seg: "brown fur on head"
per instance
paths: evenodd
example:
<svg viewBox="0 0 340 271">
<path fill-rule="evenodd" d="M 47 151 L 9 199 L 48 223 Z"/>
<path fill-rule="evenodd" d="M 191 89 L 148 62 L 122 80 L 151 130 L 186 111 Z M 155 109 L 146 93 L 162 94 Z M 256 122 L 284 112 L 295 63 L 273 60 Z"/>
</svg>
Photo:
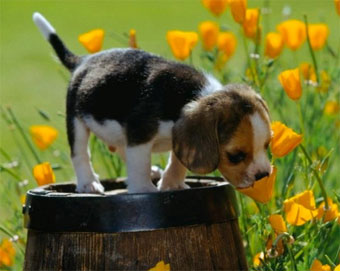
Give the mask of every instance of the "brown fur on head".
<svg viewBox="0 0 340 271">
<path fill-rule="evenodd" d="M 246 85 L 234 84 L 228 84 L 223 90 L 201 98 L 188 104 L 184 109 L 181 117 L 175 124 L 173 131 L 173 146 L 175 154 L 183 164 L 190 170 L 196 173 L 203 174 L 209 173 L 218 168 L 224 177 L 233 184 L 238 187 L 246 187 L 251 185 L 257 180 L 269 174 L 271 170 L 269 161 L 266 154 L 271 136 L 270 125 L 270 120 L 266 104 L 256 92 Z"/>
</svg>

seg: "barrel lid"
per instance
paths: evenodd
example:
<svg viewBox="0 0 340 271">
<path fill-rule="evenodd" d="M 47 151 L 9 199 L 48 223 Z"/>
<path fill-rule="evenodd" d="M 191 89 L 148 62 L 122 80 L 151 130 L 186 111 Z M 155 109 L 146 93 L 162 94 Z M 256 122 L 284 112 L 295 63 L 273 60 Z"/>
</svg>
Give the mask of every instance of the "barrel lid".
<svg viewBox="0 0 340 271">
<path fill-rule="evenodd" d="M 237 219 L 238 215 L 235 193 L 231 185 L 222 178 L 218 177 L 187 177 L 186 182 L 192 189 L 150 193 L 126 194 L 126 186 L 123 179 L 101 181 L 106 191 L 104 195 L 92 194 L 83 194 L 75 193 L 75 183 L 62 183 L 43 186 L 27 191 L 26 203 L 23 208 L 25 227 L 32 230 L 51 232 L 123 232 L 144 231 L 192 225 L 221 223 L 231 220 Z"/>
</svg>

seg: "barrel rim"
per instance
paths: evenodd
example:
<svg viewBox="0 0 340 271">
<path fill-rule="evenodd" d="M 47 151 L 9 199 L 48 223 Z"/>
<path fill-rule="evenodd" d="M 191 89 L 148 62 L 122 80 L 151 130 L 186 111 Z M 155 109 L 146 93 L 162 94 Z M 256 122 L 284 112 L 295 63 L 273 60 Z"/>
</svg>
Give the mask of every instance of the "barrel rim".
<svg viewBox="0 0 340 271">
<path fill-rule="evenodd" d="M 73 182 L 63 182 L 61 183 L 57 183 L 49 184 L 41 186 L 31 189 L 27 191 L 27 195 L 42 196 L 54 197 L 67 196 L 83 198 L 92 198 L 96 197 L 100 198 L 111 197 L 126 197 L 138 195 L 139 196 L 149 196 L 152 194 L 167 194 L 175 192 L 178 193 L 185 193 L 186 189 L 165 191 L 150 192 L 134 193 L 106 194 L 77 193 L 75 192 L 59 192 L 52 189 L 56 187 L 73 186 L 77 185 Z M 207 184 L 206 186 L 192 187 L 191 186 L 190 190 L 195 190 L 210 189 L 221 186 L 226 185 L 232 185 L 221 177 L 213 177 L 209 176 L 205 177 L 197 176 L 186 176 L 186 184 L 192 185 L 195 184 Z M 108 182 L 111 183 L 123 184 L 126 188 L 125 182 L 127 178 L 119 178 L 115 179 L 109 179 L 101 180 L 102 185 Z M 158 179 L 155 179 L 154 182 L 158 182 Z"/>
<path fill-rule="evenodd" d="M 64 187 L 75 187 L 75 183 L 64 183 L 48 185 L 27 191 L 26 203 L 23 209 L 25 220 L 25 227 L 32 230 L 55 232 L 127 232 L 153 230 L 171 227 L 185 226 L 201 224 L 215 224 L 237 219 L 238 213 L 234 188 L 221 177 L 211 177 L 194 176 L 186 178 L 186 183 L 192 186 L 200 186 L 185 190 L 165 191 L 154 193 L 119 194 L 97 195 L 89 194 L 61 193 L 50 189 Z M 124 187 L 124 179 L 102 181 L 104 186 L 110 185 Z"/>
</svg>

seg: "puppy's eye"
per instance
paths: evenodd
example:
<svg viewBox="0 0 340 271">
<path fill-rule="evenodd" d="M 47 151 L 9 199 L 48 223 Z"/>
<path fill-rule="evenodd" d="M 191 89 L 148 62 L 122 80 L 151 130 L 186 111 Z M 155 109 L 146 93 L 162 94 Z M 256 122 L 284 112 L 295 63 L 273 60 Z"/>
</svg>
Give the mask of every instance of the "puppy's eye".
<svg viewBox="0 0 340 271">
<path fill-rule="evenodd" d="M 243 161 L 246 157 L 246 153 L 245 153 L 241 151 L 239 152 L 238 152 L 234 154 L 228 153 L 227 151 L 227 156 L 230 162 L 234 164 L 237 164 Z"/>
</svg>

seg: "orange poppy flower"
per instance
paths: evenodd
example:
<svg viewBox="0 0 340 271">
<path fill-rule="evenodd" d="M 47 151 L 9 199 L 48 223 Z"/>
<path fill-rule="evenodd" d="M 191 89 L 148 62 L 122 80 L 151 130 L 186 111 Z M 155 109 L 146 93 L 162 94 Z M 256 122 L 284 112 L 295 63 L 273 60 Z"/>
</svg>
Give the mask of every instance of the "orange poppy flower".
<svg viewBox="0 0 340 271">
<path fill-rule="evenodd" d="M 329 34 L 329 29 L 327 25 L 325 24 L 308 24 L 308 33 L 312 49 L 314 50 L 318 50 L 322 48 L 325 44 L 328 36 Z"/>
<path fill-rule="evenodd" d="M 79 35 L 78 39 L 81 44 L 85 47 L 88 52 L 93 53 L 99 52 L 101 50 L 104 37 L 104 30 L 102 29 L 95 29 L 93 30 L 83 34 Z"/>
<path fill-rule="evenodd" d="M 216 16 L 220 16 L 226 9 L 227 8 L 228 0 L 202 0 L 202 2 L 205 8 L 206 8 Z"/>
<path fill-rule="evenodd" d="M 30 127 L 30 132 L 32 139 L 35 144 L 39 149 L 44 150 L 47 148 L 54 142 L 58 135 L 58 131 L 54 128 L 50 126 L 46 125 L 34 125 Z"/>
<path fill-rule="evenodd" d="M 293 130 L 282 123 L 278 121 L 276 121 L 271 124 L 271 128 L 273 133 L 273 136 L 271 142 L 271 151 L 274 156 L 278 158 L 282 157 L 286 155 L 293 150 L 301 143 L 303 138 L 302 135 L 295 133 Z"/>
<path fill-rule="evenodd" d="M 4 238 L 6 239 L 3 239 L 0 245 L 0 267 L 8 267 L 13 266 L 14 262 L 14 257 L 16 253 L 15 249 L 12 242 L 8 239 Z"/>
<path fill-rule="evenodd" d="M 340 14 L 340 0 L 334 0 L 336 10 L 338 14 L 339 16 Z"/>
<path fill-rule="evenodd" d="M 244 21 L 246 16 L 247 4 L 247 0 L 229 0 L 229 3 L 231 10 L 232 15 L 234 19 L 237 23 L 242 24 Z"/>
<path fill-rule="evenodd" d="M 304 62 L 299 65 L 299 69 L 304 78 L 307 82 L 310 81 L 314 83 L 316 83 L 317 82 L 316 75 L 314 68 L 310 63 Z"/>
<path fill-rule="evenodd" d="M 255 8 L 257 9 L 247 9 L 245 19 L 243 23 L 243 28 L 245 36 L 249 38 L 254 39 L 257 37 L 258 28 L 259 10 L 259 9 Z"/>
<path fill-rule="evenodd" d="M 173 54 L 177 59 L 184 60 L 189 56 L 192 50 L 196 44 L 198 40 L 198 36 L 197 33 L 193 32 L 186 32 L 174 30 L 172 31 L 168 31 L 166 37 Z"/>
<path fill-rule="evenodd" d="M 311 269 L 310 267 L 310 271 L 331 271 L 331 267 L 327 264 L 326 265 L 322 265 L 322 264 L 319 260 L 315 259 L 312 264 Z"/>
<path fill-rule="evenodd" d="M 130 29 L 129 34 L 129 47 L 135 49 L 137 49 L 138 48 L 136 36 L 136 30 L 134 29 Z"/>
<path fill-rule="evenodd" d="M 217 44 L 218 49 L 224 56 L 226 62 L 234 53 L 236 48 L 237 42 L 236 38 L 234 34 L 230 32 L 222 32 L 218 35 Z"/>
<path fill-rule="evenodd" d="M 55 182 L 55 176 L 50 164 L 51 163 L 45 162 L 34 166 L 33 171 L 33 175 L 37 182 L 37 183 L 39 186 L 44 185 Z"/>
<path fill-rule="evenodd" d="M 243 188 L 238 188 L 237 190 L 242 193 L 250 197 L 256 201 L 262 203 L 266 203 L 271 199 L 273 195 L 274 185 L 276 177 L 277 170 L 274 166 L 271 175 L 267 177 L 265 177 L 259 180 L 254 183 L 253 187 Z"/>
<path fill-rule="evenodd" d="M 254 267 L 257 267 L 261 265 L 261 263 L 262 265 L 261 260 L 264 261 L 264 253 L 262 252 L 260 252 L 256 254 L 253 259 L 253 263 Z"/>
<path fill-rule="evenodd" d="M 324 108 L 324 113 L 327 115 L 331 115 L 329 116 L 336 115 L 338 114 L 340 110 L 340 106 L 339 106 L 338 102 L 334 101 L 327 101 Z"/>
<path fill-rule="evenodd" d="M 157 263 L 156 266 L 148 270 L 151 271 L 170 271 L 170 264 L 165 264 L 164 261 L 161 261 Z"/>
<path fill-rule="evenodd" d="M 318 208 L 318 212 L 317 217 L 319 219 L 324 218 L 323 221 L 326 222 L 336 219 L 340 214 L 338 210 L 338 207 L 336 203 L 333 203 L 332 199 L 328 198 L 328 202 L 329 208 L 325 214 L 325 204 L 323 201 Z"/>
<path fill-rule="evenodd" d="M 315 202 L 313 192 L 309 190 L 305 190 L 307 191 L 302 192 L 284 201 L 284 211 L 286 215 L 286 219 L 289 224 L 299 226 L 303 225 L 317 216 L 318 211 L 315 208 Z"/>
<path fill-rule="evenodd" d="M 201 34 L 203 44 L 203 48 L 208 51 L 211 51 L 215 46 L 216 45 L 219 32 L 219 27 L 217 23 L 210 21 L 203 21 L 199 26 L 200 36 Z"/>
<path fill-rule="evenodd" d="M 265 55 L 268 57 L 273 59 L 280 55 L 283 48 L 284 44 L 281 34 L 275 33 L 276 32 L 271 32 L 266 35 L 265 48 Z"/>
<path fill-rule="evenodd" d="M 299 70 L 298 68 L 294 69 L 286 70 L 279 74 L 278 78 L 282 86 L 289 98 L 293 100 L 297 100 L 301 97 L 302 93 L 302 89 Z"/>
<path fill-rule="evenodd" d="M 277 26 L 278 31 L 281 33 L 283 39 L 286 46 L 292 50 L 296 50 L 302 45 L 306 38 L 305 24 L 301 21 L 297 20 L 290 20 L 283 22 Z"/>
<path fill-rule="evenodd" d="M 274 229 L 275 233 L 280 234 L 284 232 L 287 232 L 287 228 L 282 216 L 278 214 L 272 214 L 274 215 L 270 215 L 269 220 L 270 223 L 272 228 Z"/>
</svg>

